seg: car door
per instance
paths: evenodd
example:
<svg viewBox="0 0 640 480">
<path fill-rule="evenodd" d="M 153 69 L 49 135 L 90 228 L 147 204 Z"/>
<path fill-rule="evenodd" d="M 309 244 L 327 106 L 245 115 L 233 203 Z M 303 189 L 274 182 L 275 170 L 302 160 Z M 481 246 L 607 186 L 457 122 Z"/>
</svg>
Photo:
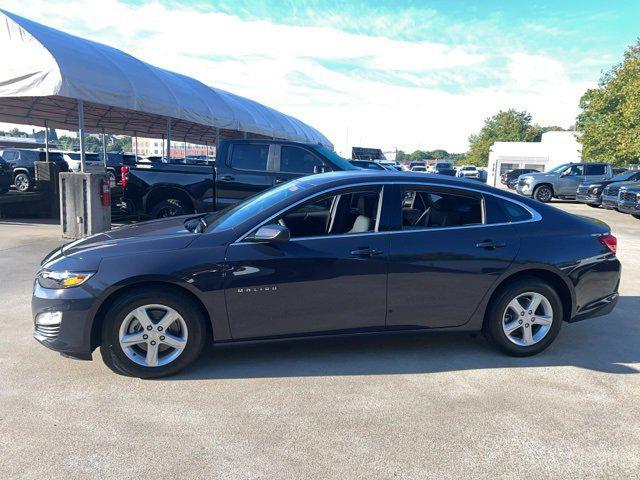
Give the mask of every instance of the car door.
<svg viewBox="0 0 640 480">
<path fill-rule="evenodd" d="M 223 168 L 219 168 L 219 172 L 216 178 L 216 188 L 217 204 L 222 208 L 235 204 L 250 196 L 272 187 L 275 182 L 273 146 L 268 143 L 252 142 L 250 143 L 234 143 L 230 145 L 225 159 Z"/>
<path fill-rule="evenodd" d="M 493 206 L 490 215 L 483 194 L 471 190 L 431 186 L 406 185 L 397 187 L 394 203 L 398 206 L 397 229 L 391 234 L 389 261 L 387 327 L 392 328 L 435 328 L 459 326 L 467 322 L 491 287 L 512 262 L 519 248 L 519 239 L 513 226 L 506 222 L 504 215 L 496 219 Z"/>
<path fill-rule="evenodd" d="M 348 331 L 385 328 L 387 260 L 389 250 L 389 233 L 379 231 L 379 209 L 382 187 L 368 187 L 333 191 L 291 208 L 267 222 L 284 224 L 290 229 L 291 239 L 287 242 L 255 243 L 242 239 L 230 245 L 226 257 L 225 297 L 232 336 L 237 339 L 338 331 Z M 300 218 L 310 214 L 305 223 Z"/>
<path fill-rule="evenodd" d="M 274 162 L 276 171 L 275 182 L 277 184 L 289 181 L 304 176 L 331 170 L 331 166 L 310 149 L 296 145 L 276 145 Z"/>
<path fill-rule="evenodd" d="M 575 164 L 567 168 L 559 177 L 557 183 L 557 195 L 565 196 L 575 196 L 578 186 L 585 180 L 585 165 Z"/>
</svg>

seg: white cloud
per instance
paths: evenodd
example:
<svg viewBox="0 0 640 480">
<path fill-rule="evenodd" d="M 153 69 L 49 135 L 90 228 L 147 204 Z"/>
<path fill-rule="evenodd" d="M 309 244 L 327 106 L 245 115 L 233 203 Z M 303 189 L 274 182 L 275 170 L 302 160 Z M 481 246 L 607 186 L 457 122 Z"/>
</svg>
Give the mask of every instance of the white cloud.
<svg viewBox="0 0 640 480">
<path fill-rule="evenodd" d="M 499 82 L 490 87 L 477 88 L 473 76 L 491 72 L 489 59 L 476 47 L 405 41 L 347 33 L 327 26 L 307 27 L 279 25 L 265 21 L 248 21 L 226 14 L 195 11 L 188 7 L 170 8 L 156 2 L 133 6 L 114 0 L 61 1 L 31 0 L 5 0 L 3 8 L 53 27 L 112 45 L 152 64 L 192 76 L 208 84 L 249 97 L 295 116 L 319 129 L 333 141 L 337 149 L 346 153 L 347 143 L 406 149 L 443 147 L 453 151 L 464 151 L 469 134 L 480 129 L 484 118 L 503 108 L 522 108 L 532 112 L 536 121 L 567 126 L 574 121 L 579 96 L 588 85 L 571 81 L 564 65 L 549 58 L 524 52 L 505 54 L 508 66 Z M 363 69 L 384 74 L 394 73 L 415 85 L 410 87 L 359 77 L 351 72 L 326 68 L 327 62 L 358 65 Z M 438 76 L 463 85 L 460 91 L 442 89 L 431 79 Z"/>
</svg>

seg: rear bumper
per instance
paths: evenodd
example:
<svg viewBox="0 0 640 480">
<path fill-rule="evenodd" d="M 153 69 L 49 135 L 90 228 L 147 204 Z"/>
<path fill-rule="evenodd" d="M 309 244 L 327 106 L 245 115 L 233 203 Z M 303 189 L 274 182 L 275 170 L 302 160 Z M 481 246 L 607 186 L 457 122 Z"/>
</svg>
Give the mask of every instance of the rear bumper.
<svg viewBox="0 0 640 480">
<path fill-rule="evenodd" d="M 580 313 L 569 320 L 569 323 L 572 323 L 609 314 L 615 307 L 619 299 L 619 295 L 617 292 L 599 300 L 584 308 Z"/>
</svg>

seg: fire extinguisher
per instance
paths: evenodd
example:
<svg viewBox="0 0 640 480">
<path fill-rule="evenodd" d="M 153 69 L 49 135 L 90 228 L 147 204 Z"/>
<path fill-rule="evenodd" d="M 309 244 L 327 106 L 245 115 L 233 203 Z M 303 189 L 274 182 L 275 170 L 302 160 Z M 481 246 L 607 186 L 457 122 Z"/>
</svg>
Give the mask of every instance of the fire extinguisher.
<svg viewBox="0 0 640 480">
<path fill-rule="evenodd" d="M 111 203 L 110 183 L 108 177 L 101 181 L 100 192 L 101 201 L 102 205 L 106 207 L 110 207 Z"/>
</svg>

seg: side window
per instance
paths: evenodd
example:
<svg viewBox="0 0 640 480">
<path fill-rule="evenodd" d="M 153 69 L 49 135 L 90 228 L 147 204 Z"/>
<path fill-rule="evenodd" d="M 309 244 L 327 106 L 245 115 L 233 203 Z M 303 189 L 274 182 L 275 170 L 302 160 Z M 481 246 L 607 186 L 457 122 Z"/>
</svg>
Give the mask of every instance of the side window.
<svg viewBox="0 0 640 480">
<path fill-rule="evenodd" d="M 604 175 L 606 172 L 606 165 L 602 164 L 603 165 L 589 165 L 585 166 L 586 171 L 585 175 Z"/>
<path fill-rule="evenodd" d="M 285 226 L 290 230 L 291 238 L 309 237 L 335 235 L 364 233 L 375 231 L 377 223 L 381 189 L 369 187 L 365 189 L 361 189 L 328 194 L 294 208 L 277 219 L 278 223 Z"/>
<path fill-rule="evenodd" d="M 3 151 L 2 156 L 6 161 L 12 161 L 16 160 L 16 152 L 14 151 L 8 150 L 10 151 Z"/>
<path fill-rule="evenodd" d="M 454 227 L 479 224 L 483 224 L 482 209 L 482 201 L 480 197 L 467 195 L 463 192 L 453 193 L 428 189 L 417 189 L 407 188 L 404 193 L 402 203 L 402 228 L 405 230 L 431 228 Z"/>
<path fill-rule="evenodd" d="M 566 174 L 568 175 L 575 176 L 579 176 L 584 175 L 584 165 L 572 165 L 569 169 Z"/>
<path fill-rule="evenodd" d="M 267 170 L 267 166 L 269 150 L 269 144 L 236 144 L 231 146 L 231 153 L 230 166 L 235 169 L 242 170 L 265 171 Z"/>
<path fill-rule="evenodd" d="M 323 161 L 305 149 L 300 147 L 283 145 L 281 148 L 280 161 L 280 172 L 287 173 L 303 174 L 304 175 L 319 173 L 327 170 L 326 166 Z"/>
<path fill-rule="evenodd" d="M 516 222 L 529 220 L 532 218 L 532 214 L 528 210 L 521 206 L 515 203 L 505 200 L 500 200 L 500 205 L 506 214 L 510 222 Z"/>
</svg>

